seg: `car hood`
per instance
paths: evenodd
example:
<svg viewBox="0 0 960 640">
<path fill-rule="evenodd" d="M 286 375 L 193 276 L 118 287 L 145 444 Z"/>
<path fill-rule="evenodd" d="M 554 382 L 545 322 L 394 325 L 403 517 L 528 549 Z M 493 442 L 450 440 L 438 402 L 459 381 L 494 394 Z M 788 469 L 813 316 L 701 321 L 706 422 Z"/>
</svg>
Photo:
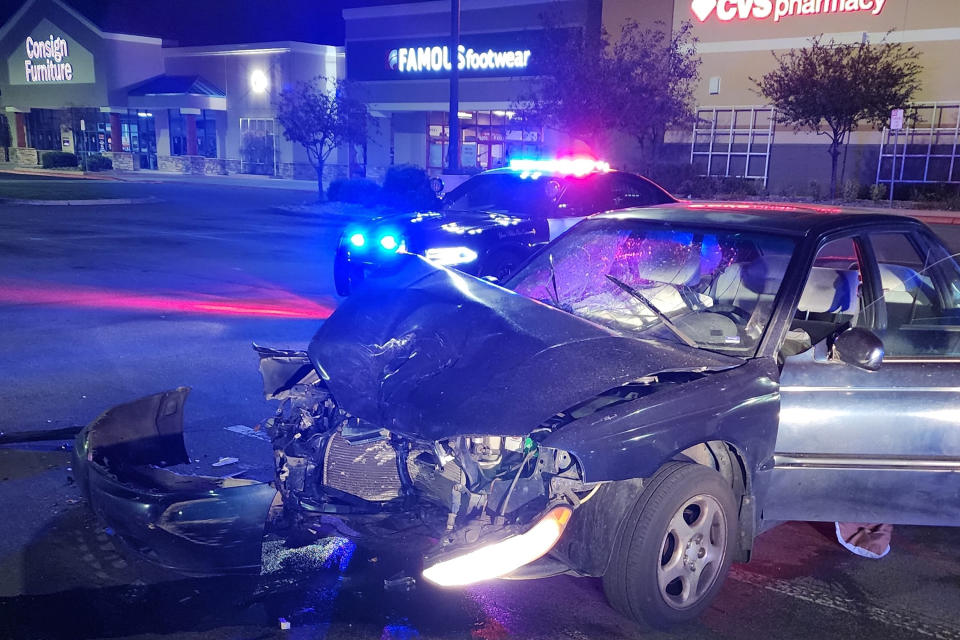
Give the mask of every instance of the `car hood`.
<svg viewBox="0 0 960 640">
<path fill-rule="evenodd" d="M 375 222 L 377 227 L 403 229 L 407 235 L 428 234 L 433 236 L 449 234 L 452 238 L 490 229 L 507 229 L 517 226 L 530 219 L 531 215 L 518 215 L 478 210 L 444 210 L 391 216 L 377 219 Z"/>
<path fill-rule="evenodd" d="M 373 428 L 383 428 L 426 440 L 473 434 L 525 435 L 551 416 L 600 393 L 650 374 L 667 371 L 720 370 L 743 364 L 741 360 L 674 343 L 626 336 L 477 278 L 433 265 L 418 256 L 403 255 L 401 268 L 388 277 L 370 279 L 362 289 L 345 301 L 317 332 L 307 353 L 341 407 Z"/>
</svg>

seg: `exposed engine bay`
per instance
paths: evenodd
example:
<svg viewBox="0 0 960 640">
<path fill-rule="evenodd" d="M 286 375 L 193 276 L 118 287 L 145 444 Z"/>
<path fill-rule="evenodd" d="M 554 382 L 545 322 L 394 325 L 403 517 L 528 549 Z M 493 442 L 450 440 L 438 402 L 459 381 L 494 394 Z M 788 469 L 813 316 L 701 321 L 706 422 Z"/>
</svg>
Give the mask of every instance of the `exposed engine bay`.
<svg viewBox="0 0 960 640">
<path fill-rule="evenodd" d="M 524 436 L 458 435 L 434 441 L 426 441 L 384 429 L 345 412 L 309 364 L 307 353 L 258 348 L 268 396 L 282 401 L 276 415 L 264 423 L 273 443 L 277 475 L 277 487 L 282 497 L 285 523 L 301 532 L 319 536 L 333 533 L 372 540 L 388 538 L 393 546 L 400 534 L 420 543 L 419 552 L 442 553 L 444 549 L 468 546 L 519 531 L 550 509 L 562 504 L 573 510 L 600 485 L 584 483 L 576 460 L 566 451 L 540 445 L 540 439 L 553 431 L 548 423 Z M 281 366 L 304 376 L 296 382 L 270 390 L 270 381 L 280 380 L 271 368 Z M 635 398 L 637 393 L 625 392 L 604 404 Z M 552 421 L 563 422 L 562 414 Z"/>
</svg>

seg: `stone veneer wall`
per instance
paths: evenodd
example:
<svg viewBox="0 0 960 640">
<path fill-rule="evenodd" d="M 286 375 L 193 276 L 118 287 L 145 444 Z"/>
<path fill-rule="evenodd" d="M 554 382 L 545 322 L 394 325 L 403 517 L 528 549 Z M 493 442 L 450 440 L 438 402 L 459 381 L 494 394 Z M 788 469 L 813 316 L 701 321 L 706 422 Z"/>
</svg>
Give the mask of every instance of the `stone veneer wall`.
<svg viewBox="0 0 960 640">
<path fill-rule="evenodd" d="M 10 161 L 15 163 L 20 166 L 38 166 L 40 156 L 37 149 L 22 147 L 10 147 Z"/>
<path fill-rule="evenodd" d="M 112 161 L 114 170 L 120 170 L 133 171 L 136 167 L 134 161 L 134 154 L 129 152 L 103 152 L 102 155 L 111 159 Z"/>
<path fill-rule="evenodd" d="M 279 163 L 279 173 L 280 177 L 288 179 L 311 180 L 316 181 L 316 172 L 312 166 L 308 163 Z M 324 183 L 328 185 L 330 181 L 340 178 L 344 178 L 348 176 L 348 167 L 345 165 L 328 163 L 324 167 Z"/>
<path fill-rule="evenodd" d="M 158 155 L 157 161 L 159 171 L 185 174 L 202 175 L 217 174 L 212 171 L 207 171 L 207 163 L 211 160 L 216 163 L 219 159 L 210 159 L 203 156 L 162 156 Z"/>
</svg>

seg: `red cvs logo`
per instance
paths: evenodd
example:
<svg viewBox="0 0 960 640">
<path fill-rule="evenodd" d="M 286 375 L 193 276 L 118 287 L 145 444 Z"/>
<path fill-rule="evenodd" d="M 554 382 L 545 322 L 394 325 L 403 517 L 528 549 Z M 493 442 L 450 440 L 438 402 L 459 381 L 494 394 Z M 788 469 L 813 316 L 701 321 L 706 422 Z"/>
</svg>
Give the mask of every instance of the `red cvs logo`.
<svg viewBox="0 0 960 640">
<path fill-rule="evenodd" d="M 764 19 L 769 17 L 773 11 L 773 0 L 692 0 L 691 7 L 692 12 L 699 21 L 704 22 L 716 8 L 717 19 L 726 22 L 736 19 L 744 20 L 749 18 Z"/>
<path fill-rule="evenodd" d="M 691 0 L 691 11 L 700 22 L 704 22 L 715 12 L 717 19 L 722 22 L 752 19 L 762 20 L 773 17 L 774 22 L 779 22 L 782 18 L 856 12 L 869 12 L 875 16 L 882 12 L 887 0 Z"/>
</svg>

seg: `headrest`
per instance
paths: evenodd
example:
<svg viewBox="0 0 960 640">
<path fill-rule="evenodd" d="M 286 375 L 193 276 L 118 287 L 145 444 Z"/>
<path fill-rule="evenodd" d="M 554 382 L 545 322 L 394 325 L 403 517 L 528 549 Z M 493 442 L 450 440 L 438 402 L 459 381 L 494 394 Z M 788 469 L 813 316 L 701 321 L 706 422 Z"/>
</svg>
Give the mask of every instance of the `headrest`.
<svg viewBox="0 0 960 640">
<path fill-rule="evenodd" d="M 859 272 L 854 270 L 841 270 L 823 267 L 813 267 L 802 294 L 798 307 L 798 311 L 806 312 L 833 313 L 850 313 L 856 311 L 858 304 Z"/>
<path fill-rule="evenodd" d="M 899 265 L 878 263 L 881 277 L 882 287 L 885 292 L 897 291 L 908 292 L 912 292 L 922 286 L 923 282 L 917 271 L 909 267 Z"/>
<path fill-rule="evenodd" d="M 767 256 L 758 258 L 742 267 L 741 278 L 744 286 L 753 293 L 760 295 L 775 295 L 780 288 L 787 265 L 790 256 Z"/>
</svg>

